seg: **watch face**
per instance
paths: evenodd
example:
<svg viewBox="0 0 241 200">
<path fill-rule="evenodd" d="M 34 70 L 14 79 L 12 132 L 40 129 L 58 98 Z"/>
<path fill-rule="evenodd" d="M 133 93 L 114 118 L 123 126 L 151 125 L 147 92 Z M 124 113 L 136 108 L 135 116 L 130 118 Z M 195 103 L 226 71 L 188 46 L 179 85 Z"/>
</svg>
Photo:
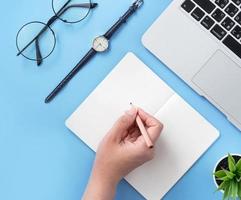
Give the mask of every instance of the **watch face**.
<svg viewBox="0 0 241 200">
<path fill-rule="evenodd" d="M 109 42 L 104 36 L 100 36 L 96 38 L 95 38 L 93 42 L 93 49 L 97 51 L 98 52 L 103 52 L 107 50 L 109 46 Z"/>
</svg>

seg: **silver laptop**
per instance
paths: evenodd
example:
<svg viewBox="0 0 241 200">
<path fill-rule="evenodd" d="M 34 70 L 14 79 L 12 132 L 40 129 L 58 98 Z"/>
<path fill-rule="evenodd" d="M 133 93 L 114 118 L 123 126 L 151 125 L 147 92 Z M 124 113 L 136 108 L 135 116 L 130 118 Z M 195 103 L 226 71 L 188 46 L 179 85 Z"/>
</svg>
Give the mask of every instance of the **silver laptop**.
<svg viewBox="0 0 241 200">
<path fill-rule="evenodd" d="M 233 124 L 241 130 L 241 0 L 174 0 L 171 4 L 161 16 L 156 20 L 143 37 L 143 44 L 148 49 L 165 64 L 197 92 L 206 98 L 222 111 Z"/>
</svg>

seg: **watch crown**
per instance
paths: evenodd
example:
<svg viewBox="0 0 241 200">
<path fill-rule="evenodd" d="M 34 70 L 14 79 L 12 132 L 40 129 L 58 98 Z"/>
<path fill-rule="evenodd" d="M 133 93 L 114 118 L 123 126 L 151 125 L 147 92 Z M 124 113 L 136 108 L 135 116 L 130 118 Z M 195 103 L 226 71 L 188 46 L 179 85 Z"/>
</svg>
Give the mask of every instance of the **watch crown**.
<svg viewBox="0 0 241 200">
<path fill-rule="evenodd" d="M 133 5 L 135 8 L 136 9 L 140 7 L 141 7 L 144 2 L 144 0 L 136 0 L 133 4 Z"/>
</svg>

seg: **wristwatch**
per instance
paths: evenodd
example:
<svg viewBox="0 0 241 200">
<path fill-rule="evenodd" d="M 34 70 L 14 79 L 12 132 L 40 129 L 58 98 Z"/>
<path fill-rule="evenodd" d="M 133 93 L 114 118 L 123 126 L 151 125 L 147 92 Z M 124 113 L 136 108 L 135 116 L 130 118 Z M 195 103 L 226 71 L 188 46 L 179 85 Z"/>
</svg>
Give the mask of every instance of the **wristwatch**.
<svg viewBox="0 0 241 200">
<path fill-rule="evenodd" d="M 59 84 L 48 96 L 45 100 L 45 103 L 49 103 L 70 81 L 84 66 L 90 60 L 98 53 L 107 51 L 109 48 L 109 42 L 111 38 L 124 23 L 126 23 L 127 19 L 133 15 L 141 6 L 144 2 L 144 0 L 136 0 L 121 18 L 103 35 L 97 37 L 93 40 L 92 47 L 87 53 L 72 70 Z"/>
</svg>

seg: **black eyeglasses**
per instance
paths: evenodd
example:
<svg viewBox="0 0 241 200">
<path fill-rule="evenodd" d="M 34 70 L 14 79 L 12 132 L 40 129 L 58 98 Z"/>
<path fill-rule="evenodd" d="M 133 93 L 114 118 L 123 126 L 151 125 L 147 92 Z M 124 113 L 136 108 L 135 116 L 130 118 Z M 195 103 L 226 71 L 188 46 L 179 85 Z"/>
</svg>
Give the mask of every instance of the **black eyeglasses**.
<svg viewBox="0 0 241 200">
<path fill-rule="evenodd" d="M 16 39 L 16 44 L 18 51 L 17 56 L 21 55 L 30 60 L 36 61 L 38 66 L 42 64 L 42 62 L 45 58 L 49 57 L 52 52 L 53 52 L 56 45 L 56 37 L 54 32 L 50 26 L 58 19 L 66 23 L 71 23 L 69 24 L 77 23 L 85 19 L 89 15 L 90 11 L 98 5 L 97 3 L 92 3 L 91 0 L 52 0 L 52 7 L 54 14 L 54 16 L 50 18 L 46 24 L 39 21 L 35 21 L 28 23 L 21 27 L 17 34 Z M 39 44 L 41 38 L 41 46 Z M 28 38 L 33 38 L 31 40 Z"/>
</svg>

